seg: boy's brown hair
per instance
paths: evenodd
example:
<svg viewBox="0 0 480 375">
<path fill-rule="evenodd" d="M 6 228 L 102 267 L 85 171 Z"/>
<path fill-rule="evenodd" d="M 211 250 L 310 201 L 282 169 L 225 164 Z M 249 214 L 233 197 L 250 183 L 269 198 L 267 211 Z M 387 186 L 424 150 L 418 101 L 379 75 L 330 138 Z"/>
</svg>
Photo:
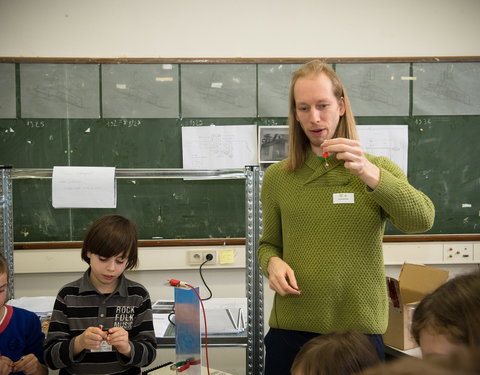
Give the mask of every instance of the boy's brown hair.
<svg viewBox="0 0 480 375">
<path fill-rule="evenodd" d="M 85 234 L 81 254 L 82 259 L 90 265 L 90 260 L 86 253 L 90 252 L 103 257 L 109 258 L 113 256 L 123 255 L 127 259 L 126 270 L 135 268 L 138 263 L 138 244 L 137 246 L 138 237 L 136 227 L 134 223 L 128 219 L 118 214 L 110 214 L 101 217 L 94 222 Z"/>
<path fill-rule="evenodd" d="M 457 276 L 443 284 L 434 291 L 423 298 L 415 310 L 413 316 L 411 329 L 412 335 L 418 344 L 420 344 L 420 332 L 425 328 L 444 335 L 453 343 L 463 344 L 473 348 L 480 348 L 480 271 Z"/>
</svg>

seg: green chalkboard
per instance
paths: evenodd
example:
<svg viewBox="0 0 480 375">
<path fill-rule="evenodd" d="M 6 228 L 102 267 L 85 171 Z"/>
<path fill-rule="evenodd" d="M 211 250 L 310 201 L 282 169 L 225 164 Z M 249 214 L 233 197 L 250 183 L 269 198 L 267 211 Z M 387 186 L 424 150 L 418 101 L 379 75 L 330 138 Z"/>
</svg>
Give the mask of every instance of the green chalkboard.
<svg viewBox="0 0 480 375">
<path fill-rule="evenodd" d="M 118 168 L 182 168 L 182 126 L 245 125 L 286 125 L 288 89 L 291 72 L 301 63 L 168 63 L 67 63 L 28 63 L 14 61 L 0 64 L 0 163 L 18 168 L 51 168 L 58 165 L 85 166 L 114 166 Z M 456 63 L 383 62 L 343 63 L 333 64 L 349 91 L 352 104 L 359 125 L 408 125 L 408 174 L 410 182 L 429 196 L 436 206 L 436 220 L 430 234 L 478 233 L 480 229 L 480 149 L 477 145 L 480 138 L 480 62 Z M 245 236 L 245 181 L 240 179 L 223 180 L 127 179 L 117 180 L 117 209 L 53 209 L 51 202 L 51 179 L 17 179 L 13 180 L 14 238 L 16 242 L 80 240 L 85 230 L 95 218 L 108 212 L 118 212 L 137 222 L 141 239 L 162 238 L 233 238 Z M 387 225 L 387 234 L 400 234 L 392 225 Z"/>
<path fill-rule="evenodd" d="M 14 220 L 14 241 L 39 241 L 80 240 L 92 220 L 106 213 L 117 212 L 136 221 L 141 239 L 162 238 L 233 238 L 245 236 L 245 181 L 241 179 L 209 180 L 155 179 L 117 179 L 117 209 L 56 209 L 52 207 L 51 190 L 51 180 L 33 179 L 13 179 Z M 174 119 L 148 119 L 134 120 L 136 127 L 107 125 L 113 121 L 124 124 L 122 120 L 71 120 L 41 119 L 37 129 L 26 124 L 38 120 L 0 120 L 12 131 L 2 134 L 2 163 L 19 168 L 51 168 L 56 165 L 95 166 L 115 166 L 119 168 L 182 168 L 181 123 Z M 69 154 L 63 151 L 69 149 Z"/>
<path fill-rule="evenodd" d="M 476 160 L 480 160 L 480 148 L 475 144 L 480 138 L 480 116 L 416 116 L 403 118 L 378 118 L 360 117 L 356 119 L 359 124 L 407 124 L 409 130 L 408 175 L 410 183 L 428 195 L 434 203 L 436 210 L 434 226 L 428 233 L 443 234 L 480 233 L 480 168 Z M 387 234 L 402 234 L 394 226 L 389 223 L 386 230 Z"/>
</svg>

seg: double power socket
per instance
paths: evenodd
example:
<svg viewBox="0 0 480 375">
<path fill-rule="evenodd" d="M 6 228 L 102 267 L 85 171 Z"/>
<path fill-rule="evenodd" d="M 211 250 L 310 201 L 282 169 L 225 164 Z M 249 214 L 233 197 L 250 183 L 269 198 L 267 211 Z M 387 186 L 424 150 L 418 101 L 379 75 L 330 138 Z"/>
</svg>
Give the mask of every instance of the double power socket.
<svg viewBox="0 0 480 375">
<path fill-rule="evenodd" d="M 213 265 L 217 263 L 217 251 L 215 250 L 189 250 L 187 253 L 187 263 L 190 265 L 200 265 L 206 261 L 210 258 L 209 255 L 211 256 L 211 260 L 205 263 L 205 267 L 207 265 Z"/>
</svg>

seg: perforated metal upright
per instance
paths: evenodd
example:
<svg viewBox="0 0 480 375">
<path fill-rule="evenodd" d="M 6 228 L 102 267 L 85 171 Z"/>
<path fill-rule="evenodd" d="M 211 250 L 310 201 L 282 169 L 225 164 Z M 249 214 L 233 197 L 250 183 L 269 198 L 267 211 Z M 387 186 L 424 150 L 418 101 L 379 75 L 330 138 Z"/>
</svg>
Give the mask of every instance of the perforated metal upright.
<svg viewBox="0 0 480 375">
<path fill-rule="evenodd" d="M 7 299 L 10 299 L 14 297 L 13 257 L 13 200 L 11 176 L 11 166 L 2 166 L 0 168 L 1 177 L 0 190 L 0 224 L 1 228 L 0 247 L 3 255 L 7 261 L 9 275 L 8 294 Z"/>
<path fill-rule="evenodd" d="M 259 196 L 261 181 L 260 168 L 257 166 L 246 167 L 246 182 L 245 184 L 246 192 L 246 279 L 247 299 L 248 303 L 247 322 L 247 375 L 259 375 L 263 374 L 264 360 L 264 333 L 263 288 L 263 280 L 256 257 L 260 236 L 262 231 L 261 208 Z"/>
</svg>

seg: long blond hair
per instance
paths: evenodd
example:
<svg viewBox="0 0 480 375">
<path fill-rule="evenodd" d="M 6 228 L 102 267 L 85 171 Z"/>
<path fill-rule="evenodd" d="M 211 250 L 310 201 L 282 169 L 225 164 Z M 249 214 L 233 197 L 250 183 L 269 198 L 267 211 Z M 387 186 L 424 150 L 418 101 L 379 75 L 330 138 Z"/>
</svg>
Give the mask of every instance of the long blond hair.
<svg viewBox="0 0 480 375">
<path fill-rule="evenodd" d="M 333 88 L 333 93 L 339 103 L 343 99 L 345 109 L 345 113 L 340 119 L 339 123 L 335 132 L 334 137 L 340 137 L 358 140 L 356 124 L 348 97 L 342 82 L 338 76 L 332 68 L 324 62 L 319 60 L 314 60 L 305 64 L 293 73 L 290 87 L 289 100 L 289 134 L 288 155 L 285 168 L 290 171 L 294 171 L 302 167 L 305 161 L 310 142 L 296 118 L 296 106 L 294 94 L 294 90 L 296 82 L 300 78 L 324 74 L 331 80 Z"/>
</svg>

